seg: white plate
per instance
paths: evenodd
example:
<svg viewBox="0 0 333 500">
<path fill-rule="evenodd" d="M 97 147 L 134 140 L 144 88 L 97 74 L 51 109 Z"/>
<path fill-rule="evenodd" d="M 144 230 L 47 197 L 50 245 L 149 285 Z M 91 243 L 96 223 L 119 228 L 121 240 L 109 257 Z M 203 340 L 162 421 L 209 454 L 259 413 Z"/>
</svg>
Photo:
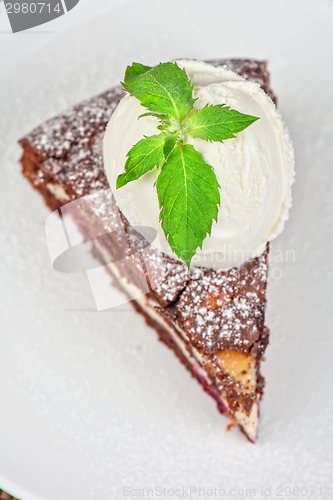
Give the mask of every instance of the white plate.
<svg viewBox="0 0 333 500">
<path fill-rule="evenodd" d="M 261 489 L 271 487 L 270 498 L 279 498 L 278 485 L 297 487 L 290 497 L 329 498 L 324 488 L 332 482 L 333 458 L 332 340 L 333 170 L 332 86 L 333 0 L 295 1 L 238 0 L 230 1 L 143 0 L 139 2 L 111 2 L 109 10 L 94 18 L 93 1 L 90 7 L 91 21 L 67 27 L 76 10 L 66 16 L 66 28 L 45 36 L 38 49 L 31 34 L 6 35 L 12 59 L 10 68 L 2 78 L 0 141 L 1 148 L 1 289 L 0 384 L 0 486 L 25 500 L 85 499 L 102 500 L 119 499 L 130 492 L 132 498 L 140 497 L 139 488 L 167 487 L 161 498 L 186 498 L 186 487 L 219 488 L 222 498 L 264 498 Z M 180 56 L 202 58 L 241 56 L 269 59 L 273 87 L 279 96 L 279 107 L 290 128 L 296 149 L 297 173 L 291 217 L 283 234 L 273 244 L 267 321 L 271 328 L 271 340 L 263 370 L 267 382 L 258 443 L 252 446 L 238 431 L 225 435 L 225 419 L 219 415 L 214 404 L 168 349 L 158 342 L 155 334 L 127 305 L 107 312 L 95 312 L 93 300 L 85 275 L 65 275 L 52 270 L 45 243 L 44 224 L 48 212 L 41 199 L 20 174 L 18 138 L 51 115 L 120 81 L 129 62 L 155 63 Z M 241 493 L 252 487 L 256 493 Z"/>
</svg>

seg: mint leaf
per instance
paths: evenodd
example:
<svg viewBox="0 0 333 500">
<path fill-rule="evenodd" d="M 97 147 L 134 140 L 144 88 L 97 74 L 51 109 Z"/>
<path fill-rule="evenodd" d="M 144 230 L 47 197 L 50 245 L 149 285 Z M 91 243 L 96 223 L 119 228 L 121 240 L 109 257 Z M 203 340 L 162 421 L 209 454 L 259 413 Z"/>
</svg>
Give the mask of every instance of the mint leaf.
<svg viewBox="0 0 333 500">
<path fill-rule="evenodd" d="M 137 118 L 139 119 L 143 117 L 152 116 L 153 116 L 163 121 L 164 120 L 168 120 L 168 118 L 169 118 L 167 114 L 165 114 L 154 112 L 147 112 L 142 114 Z"/>
<path fill-rule="evenodd" d="M 125 77 L 125 79 L 128 83 L 139 76 L 152 69 L 152 67 L 143 65 L 144 64 L 137 63 L 133 63 L 132 66 L 128 66 L 126 70 Z"/>
<path fill-rule="evenodd" d="M 165 142 L 164 147 L 164 155 L 165 159 L 167 159 L 170 153 L 171 153 L 175 146 L 177 142 L 178 138 L 178 132 L 171 134 L 166 134 Z"/>
<path fill-rule="evenodd" d="M 189 118 L 187 122 L 187 133 L 194 137 L 198 137 L 208 141 L 217 141 L 221 142 L 224 140 L 235 137 L 234 134 L 243 130 L 259 118 L 253 116 L 241 113 L 235 110 L 231 110 L 228 106 L 222 105 L 207 105 L 204 108 L 196 110 L 194 115 Z"/>
<path fill-rule="evenodd" d="M 141 140 L 131 148 L 127 155 L 127 160 L 125 166 L 125 173 L 119 175 L 117 179 L 117 189 L 125 185 L 129 182 L 138 179 L 143 175 L 157 167 L 159 167 L 165 157 L 163 152 L 165 140 L 165 133 L 148 137 Z"/>
<path fill-rule="evenodd" d="M 219 187 L 213 168 L 205 162 L 201 154 L 191 145 L 185 145 L 178 142 L 163 166 L 156 182 L 160 210 L 160 218 L 164 232 L 172 250 L 189 266 L 197 248 L 201 247 L 206 235 L 211 233 L 212 219 L 217 220 L 218 206 L 220 202 Z"/>
<path fill-rule="evenodd" d="M 138 98 L 142 105 L 155 113 L 164 114 L 168 115 L 179 123 L 185 119 L 192 109 L 195 101 L 192 97 L 192 92 L 193 86 L 187 77 L 185 70 L 180 69 L 176 63 L 168 63 L 160 64 L 152 68 L 135 63 L 126 69 L 125 79 L 123 86 L 129 93 Z"/>
<path fill-rule="evenodd" d="M 123 85 L 124 89 L 137 98 L 148 111 L 138 117 L 153 116 L 159 120 L 157 128 L 163 132 L 158 135 L 144 138 L 131 148 L 128 154 L 124 173 L 117 177 L 117 189 L 138 178 L 157 167 L 161 169 L 155 185 L 157 190 L 160 209 L 160 219 L 164 233 L 173 251 L 190 266 L 190 262 L 198 247 L 202 247 L 203 239 L 211 233 L 212 221 L 217 219 L 220 200 L 219 185 L 213 168 L 207 164 L 201 154 L 190 145 L 184 144 L 188 135 L 210 141 L 222 141 L 235 137 L 235 133 L 242 131 L 259 118 L 249 115 L 243 114 L 223 104 L 217 105 L 207 105 L 202 109 L 194 110 L 193 86 L 187 77 L 185 70 L 180 69 L 176 63 L 165 63 L 152 67 L 134 63 L 127 68 Z"/>
</svg>

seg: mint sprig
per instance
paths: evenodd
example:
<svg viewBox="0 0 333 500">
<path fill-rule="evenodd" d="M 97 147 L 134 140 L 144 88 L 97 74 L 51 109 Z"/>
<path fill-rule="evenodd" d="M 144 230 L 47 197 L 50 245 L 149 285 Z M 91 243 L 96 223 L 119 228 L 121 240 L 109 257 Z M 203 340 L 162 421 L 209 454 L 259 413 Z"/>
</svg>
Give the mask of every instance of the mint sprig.
<svg viewBox="0 0 333 500">
<path fill-rule="evenodd" d="M 159 167 L 164 159 L 164 150 L 166 138 L 166 133 L 160 133 L 162 134 L 145 137 L 132 147 L 127 156 L 127 160 L 124 167 L 125 173 L 119 175 L 117 179 L 117 183 L 116 187 L 119 188 L 125 185 L 130 181 L 139 179 L 143 175 L 157 167 Z"/>
<path fill-rule="evenodd" d="M 140 116 L 152 115 L 160 120 L 160 134 L 146 137 L 133 146 L 127 155 L 124 172 L 117 177 L 117 189 L 155 169 L 160 169 L 156 184 L 160 210 L 160 219 L 163 230 L 171 248 L 189 267 L 198 247 L 202 249 L 202 244 L 207 235 L 211 234 L 212 222 L 217 220 L 220 201 L 219 186 L 214 170 L 204 159 L 202 155 L 191 145 L 185 143 L 188 135 L 210 141 L 222 141 L 235 137 L 235 133 L 242 131 L 259 118 L 243 114 L 225 105 L 207 105 L 202 109 L 194 110 L 193 85 L 189 80 L 184 70 L 175 63 L 168 62 L 151 67 L 136 63 L 127 68 L 123 85 L 124 89 L 137 98 L 148 111 Z"/>
</svg>

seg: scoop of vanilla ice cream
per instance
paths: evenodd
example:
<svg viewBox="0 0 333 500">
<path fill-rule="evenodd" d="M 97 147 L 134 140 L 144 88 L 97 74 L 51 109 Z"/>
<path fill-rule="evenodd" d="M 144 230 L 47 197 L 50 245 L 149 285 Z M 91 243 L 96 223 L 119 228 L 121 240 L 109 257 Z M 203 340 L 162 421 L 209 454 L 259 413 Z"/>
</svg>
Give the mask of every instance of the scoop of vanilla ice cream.
<svg viewBox="0 0 333 500">
<path fill-rule="evenodd" d="M 294 154 L 288 131 L 270 97 L 255 83 L 247 80 L 223 66 L 216 67 L 207 63 L 189 60 L 177 60 L 177 64 L 184 69 L 194 85 L 195 108 L 201 108 L 208 104 L 225 104 L 240 112 L 261 118 L 233 138 L 222 142 L 210 142 L 188 136 L 185 141 L 201 152 L 206 162 L 214 168 L 220 187 L 221 200 L 217 222 L 213 221 L 211 236 L 207 236 L 203 243 L 202 249 L 198 249 L 192 260 L 193 265 L 218 268 L 229 268 L 261 254 L 264 250 L 267 242 L 273 239 L 283 230 L 291 204 L 291 186 L 294 179 Z M 177 258 L 172 252 L 159 222 L 159 206 L 156 190 L 153 186 L 158 174 L 157 169 L 117 190 L 116 179 L 124 170 L 126 155 L 133 145 L 145 136 L 161 133 L 157 128 L 159 121 L 153 117 L 137 118 L 146 111 L 135 97 L 126 94 L 112 115 L 104 136 L 104 164 L 107 177 L 119 207 L 131 225 L 153 227 L 158 235 L 152 244 L 170 256 Z"/>
</svg>

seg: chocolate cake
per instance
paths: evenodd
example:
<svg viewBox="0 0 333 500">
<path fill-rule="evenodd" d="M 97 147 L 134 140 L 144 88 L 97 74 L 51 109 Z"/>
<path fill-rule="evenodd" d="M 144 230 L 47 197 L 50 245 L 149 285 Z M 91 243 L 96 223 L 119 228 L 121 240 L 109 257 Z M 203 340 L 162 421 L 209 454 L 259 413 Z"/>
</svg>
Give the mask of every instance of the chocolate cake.
<svg viewBox="0 0 333 500">
<path fill-rule="evenodd" d="M 247 261 L 243 265 L 226 270 L 210 269 L 192 266 L 189 272 L 185 264 L 166 255 L 151 246 L 145 237 L 132 227 L 117 207 L 103 170 L 102 145 L 103 135 L 110 116 L 123 95 L 122 87 L 118 86 L 100 95 L 87 100 L 41 125 L 19 141 L 23 149 L 21 161 L 23 172 L 34 188 L 42 194 L 47 205 L 54 210 L 66 205 L 85 238 L 92 240 L 94 255 L 108 268 L 115 282 L 128 297 L 137 311 L 143 314 L 148 324 L 155 328 L 161 341 L 168 345 L 208 393 L 216 400 L 219 410 L 229 418 L 230 426 L 238 424 L 250 441 L 256 441 L 259 405 L 264 383 L 259 369 L 268 341 L 268 329 L 264 326 L 266 297 L 268 244 L 262 256 Z M 275 100 L 269 85 L 269 77 L 265 62 L 250 60 L 228 59 L 210 63 L 224 64 L 244 77 L 258 82 L 267 93 Z"/>
</svg>

